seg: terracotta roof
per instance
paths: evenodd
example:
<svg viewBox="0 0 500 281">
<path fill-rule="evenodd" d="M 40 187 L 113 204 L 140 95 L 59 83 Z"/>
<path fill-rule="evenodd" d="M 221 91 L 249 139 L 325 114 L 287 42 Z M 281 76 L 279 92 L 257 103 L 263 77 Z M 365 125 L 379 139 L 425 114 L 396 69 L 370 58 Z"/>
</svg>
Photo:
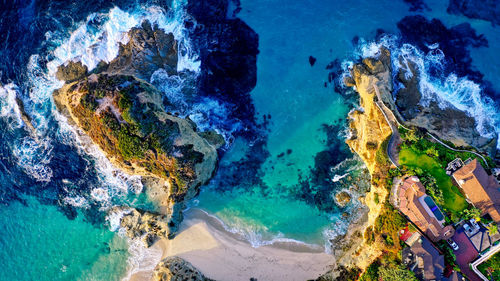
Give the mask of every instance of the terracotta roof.
<svg viewBox="0 0 500 281">
<path fill-rule="evenodd" d="M 494 177 L 488 175 L 477 159 L 474 159 L 453 174 L 453 177 L 462 189 L 466 196 L 474 206 L 480 210 L 482 215 L 489 214 L 496 223 L 500 223 L 500 186 Z"/>
<path fill-rule="evenodd" d="M 428 212 L 419 199 L 421 196 L 426 196 L 424 187 L 420 182 L 416 176 L 405 178 L 400 187 L 398 197 L 399 195 L 399 209 L 423 232 L 433 241 L 438 241 L 444 238 L 452 237 L 453 233 L 453 227 L 443 227 L 441 223 L 432 215 Z"/>
</svg>

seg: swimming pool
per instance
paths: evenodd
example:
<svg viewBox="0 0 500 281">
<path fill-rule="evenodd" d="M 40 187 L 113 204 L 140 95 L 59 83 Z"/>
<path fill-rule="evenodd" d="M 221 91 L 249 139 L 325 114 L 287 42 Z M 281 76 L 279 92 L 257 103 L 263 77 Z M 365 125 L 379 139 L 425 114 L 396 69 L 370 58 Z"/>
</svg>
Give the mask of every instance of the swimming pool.
<svg viewBox="0 0 500 281">
<path fill-rule="evenodd" d="M 425 202 L 429 208 L 435 216 L 438 221 L 440 221 L 444 219 L 444 217 L 437 205 L 434 202 L 430 196 L 426 196 L 424 199 Z"/>
</svg>

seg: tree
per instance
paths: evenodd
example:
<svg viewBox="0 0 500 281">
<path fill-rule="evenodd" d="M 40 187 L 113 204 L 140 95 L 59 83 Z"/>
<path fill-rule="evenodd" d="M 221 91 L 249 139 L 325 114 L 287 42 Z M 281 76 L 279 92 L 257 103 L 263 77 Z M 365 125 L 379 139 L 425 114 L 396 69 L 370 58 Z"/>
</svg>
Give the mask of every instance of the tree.
<svg viewBox="0 0 500 281">
<path fill-rule="evenodd" d="M 488 231 L 490 236 L 493 235 L 494 235 L 498 233 L 498 225 L 495 223 L 491 223 L 491 224 L 487 226 Z"/>
<path fill-rule="evenodd" d="M 408 140 L 411 144 L 412 143 L 416 142 L 420 140 L 420 138 L 417 134 L 415 130 L 411 130 L 407 132 L 405 136 L 406 136 L 407 142 Z"/>
<path fill-rule="evenodd" d="M 391 265 L 393 266 L 389 266 L 381 267 L 379 269 L 379 276 L 380 280 L 385 281 L 399 281 L 403 280 L 408 281 L 417 281 L 415 274 L 402 265 Z"/>
<path fill-rule="evenodd" d="M 439 157 L 439 154 L 438 149 L 437 151 L 435 147 L 431 147 L 427 149 L 426 148 L 425 152 L 428 156 L 435 157 Z"/>
<path fill-rule="evenodd" d="M 471 207 L 471 208 L 463 210 L 461 213 L 461 219 L 466 220 L 472 219 L 473 218 L 477 220 L 478 221 L 480 220 L 480 216 L 481 214 L 480 210 L 474 207 Z"/>
</svg>

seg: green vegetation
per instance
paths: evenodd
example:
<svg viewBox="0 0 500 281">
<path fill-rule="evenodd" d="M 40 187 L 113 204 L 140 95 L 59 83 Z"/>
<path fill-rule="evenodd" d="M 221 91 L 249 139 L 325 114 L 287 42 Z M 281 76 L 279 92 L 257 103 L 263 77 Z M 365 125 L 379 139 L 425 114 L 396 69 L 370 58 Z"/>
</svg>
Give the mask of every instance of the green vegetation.
<svg viewBox="0 0 500 281">
<path fill-rule="evenodd" d="M 399 131 L 403 141 L 402 148 L 410 148 L 419 154 L 425 154 L 435 159 L 442 167 L 446 167 L 448 163 L 458 157 L 464 160 L 471 158 L 471 159 L 478 158 L 475 154 L 468 152 L 459 152 L 453 151 L 442 145 L 429 139 L 423 132 L 417 129 L 409 131 L 400 127 Z M 489 157 L 485 157 L 490 167 L 495 167 L 494 162 Z M 452 148 L 456 148 L 450 141 L 442 141 Z M 475 148 L 469 147 L 464 149 L 466 149 L 477 152 Z M 479 158 L 480 163 L 485 167 L 485 163 Z"/>
<path fill-rule="evenodd" d="M 492 256 L 487 260 L 479 265 L 478 268 L 486 277 L 490 277 L 490 279 L 495 280 L 500 280 L 500 252 L 498 252 Z"/>
<path fill-rule="evenodd" d="M 416 281 L 418 280 L 413 272 L 409 270 L 403 265 L 401 264 L 401 260 L 399 255 L 385 253 L 368 267 L 367 269 L 359 279 L 361 281 L 397 281 L 403 280 L 408 281 Z"/>
<path fill-rule="evenodd" d="M 393 249 L 388 248 L 388 250 L 399 251 L 400 248 L 399 243 L 394 243 L 399 240 L 399 231 L 405 227 L 406 227 L 407 221 L 399 212 L 386 202 L 383 209 L 381 213 L 377 218 L 375 222 L 374 229 L 375 234 L 381 235 L 384 239 L 387 247 L 388 246 L 395 248 Z"/>
<path fill-rule="evenodd" d="M 454 152 L 438 143 L 435 143 L 425 139 L 423 133 L 415 130 L 410 131 L 400 130 L 403 141 L 400 149 L 399 158 L 400 162 L 406 169 L 411 171 L 416 175 L 420 177 L 429 194 L 444 211 L 451 215 L 452 220 L 456 220 L 460 217 L 460 213 L 468 207 L 468 204 L 458 188 L 452 184 L 451 177 L 447 175 L 445 169 L 448 163 L 458 157 L 465 159 L 476 156 L 471 153 Z"/>
<path fill-rule="evenodd" d="M 403 147 L 400 152 L 399 156 L 401 164 L 408 167 L 408 169 L 414 171 L 417 176 L 427 179 L 428 184 L 425 188 L 429 188 L 429 193 L 432 197 L 432 191 L 435 196 L 433 196 L 437 204 L 441 205 L 445 211 L 449 211 L 453 214 L 458 214 L 462 211 L 467 208 L 468 204 L 463 196 L 457 187 L 453 185 L 450 176 L 447 175 L 444 167 L 434 158 L 430 157 L 424 153 L 415 151 L 413 148 Z"/>
<path fill-rule="evenodd" d="M 463 210 L 460 214 L 460 219 L 465 220 L 474 219 L 477 221 L 479 221 L 481 217 L 481 211 L 478 209 L 472 206 L 471 206 L 467 209 Z"/>
<path fill-rule="evenodd" d="M 71 109 L 84 131 L 107 153 L 113 156 L 126 166 L 134 166 L 143 168 L 150 173 L 171 181 L 171 186 L 174 194 L 182 194 L 187 184 L 195 175 L 193 170 L 194 164 L 203 161 L 203 154 L 193 150 L 193 145 L 175 146 L 178 157 L 172 157 L 173 142 L 180 133 L 179 125 L 176 121 L 166 118 L 160 122 L 157 114 L 163 110 L 152 101 L 148 101 L 147 93 L 153 91 L 145 84 L 128 76 L 112 76 L 100 75 L 96 84 L 85 80 L 78 83 L 80 91 L 88 91 L 81 96 L 80 104 Z M 144 101 L 136 99 L 137 92 L 146 95 Z M 123 85 L 126 81 L 128 86 L 118 91 L 116 85 Z M 106 106 L 95 110 L 104 102 Z"/>
<path fill-rule="evenodd" d="M 118 133 L 118 148 L 124 160 L 138 159 L 144 157 L 145 151 L 149 148 L 146 142 L 144 142 L 141 138 L 136 135 L 134 126 L 128 125 L 122 125 Z"/>
<path fill-rule="evenodd" d="M 409 270 L 403 265 L 398 265 L 394 266 L 390 266 L 380 267 L 379 270 L 379 280 L 388 281 L 399 281 L 403 280 L 408 281 L 416 281 L 418 280 L 413 272 Z"/>
<path fill-rule="evenodd" d="M 494 235 L 498 233 L 498 225 L 495 223 L 490 223 L 487 227 L 489 235 Z"/>
<path fill-rule="evenodd" d="M 453 266 L 454 270 L 459 271 L 460 271 L 460 269 L 456 264 L 456 256 L 454 253 L 454 252 L 450 246 L 443 240 L 442 240 L 437 243 L 438 248 L 440 249 L 444 256 L 446 265 L 450 265 Z"/>
</svg>

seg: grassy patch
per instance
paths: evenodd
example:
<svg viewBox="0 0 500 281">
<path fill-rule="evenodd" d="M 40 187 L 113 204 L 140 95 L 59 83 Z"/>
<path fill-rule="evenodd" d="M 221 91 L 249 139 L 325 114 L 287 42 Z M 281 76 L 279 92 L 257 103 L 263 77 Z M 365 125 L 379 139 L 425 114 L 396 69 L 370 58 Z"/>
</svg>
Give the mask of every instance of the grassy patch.
<svg viewBox="0 0 500 281">
<path fill-rule="evenodd" d="M 492 256 L 487 260 L 479 265 L 478 268 L 484 276 L 488 277 L 493 280 L 500 280 L 500 252 L 497 252 L 496 254 Z"/>
<path fill-rule="evenodd" d="M 410 167 L 419 168 L 431 175 L 436 179 L 436 183 L 439 189 L 442 191 L 444 199 L 443 207 L 445 211 L 449 211 L 458 215 L 462 211 L 466 209 L 468 205 L 464 197 L 460 192 L 458 188 L 452 184 L 451 178 L 446 174 L 445 167 L 434 157 L 429 156 L 424 152 L 418 152 L 414 149 L 410 147 L 403 147 L 400 152 L 399 155 L 400 164 Z"/>
</svg>

